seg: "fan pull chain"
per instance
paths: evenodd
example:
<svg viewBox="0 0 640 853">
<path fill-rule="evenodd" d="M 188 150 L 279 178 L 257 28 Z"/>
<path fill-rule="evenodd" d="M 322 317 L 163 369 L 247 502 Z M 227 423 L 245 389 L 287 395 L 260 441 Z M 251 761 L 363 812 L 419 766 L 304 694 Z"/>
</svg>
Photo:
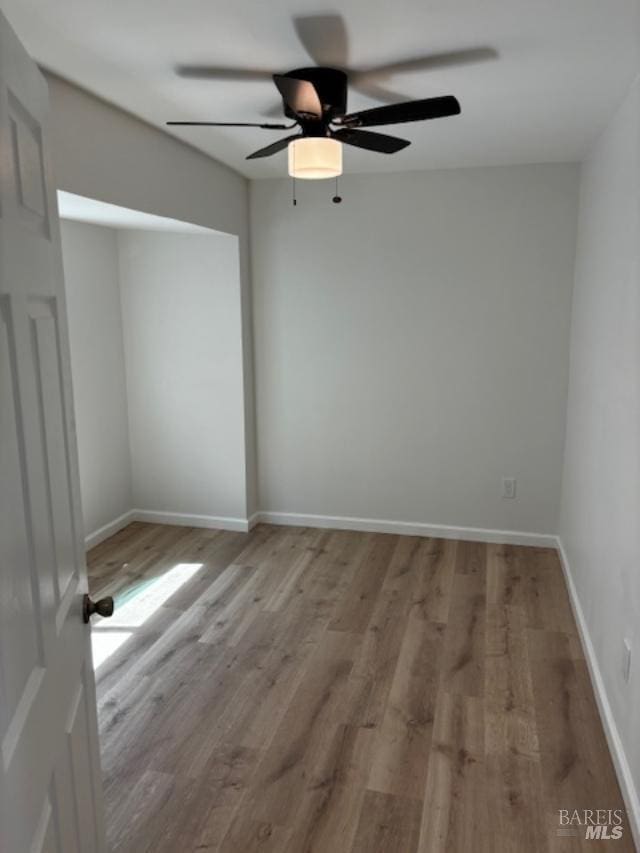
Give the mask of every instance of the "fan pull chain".
<svg viewBox="0 0 640 853">
<path fill-rule="evenodd" d="M 335 194 L 332 200 L 335 203 L 341 203 L 342 199 L 343 198 L 339 195 L 338 188 L 338 178 L 336 175 L 335 182 Z"/>
</svg>

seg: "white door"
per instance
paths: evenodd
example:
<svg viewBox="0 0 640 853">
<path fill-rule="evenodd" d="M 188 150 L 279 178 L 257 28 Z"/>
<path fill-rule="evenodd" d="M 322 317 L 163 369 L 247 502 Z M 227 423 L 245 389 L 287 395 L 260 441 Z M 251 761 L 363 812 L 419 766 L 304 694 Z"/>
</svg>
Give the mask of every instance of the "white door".
<svg viewBox="0 0 640 853">
<path fill-rule="evenodd" d="M 45 81 L 4 18 L 0 18 L 0 853 L 91 853 L 105 850 L 94 684 L 91 662 L 89 629 L 82 620 L 82 600 L 86 584 L 66 319 L 56 194 L 49 162 L 47 127 L 48 95 Z"/>
</svg>

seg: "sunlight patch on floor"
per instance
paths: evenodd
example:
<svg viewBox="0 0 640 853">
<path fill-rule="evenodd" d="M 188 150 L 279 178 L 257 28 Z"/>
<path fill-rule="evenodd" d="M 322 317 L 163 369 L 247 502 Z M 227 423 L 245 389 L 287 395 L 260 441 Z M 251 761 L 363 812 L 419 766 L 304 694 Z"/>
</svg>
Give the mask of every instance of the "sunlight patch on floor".
<svg viewBox="0 0 640 853">
<path fill-rule="evenodd" d="M 94 670 L 103 663 L 152 615 L 182 586 L 189 580 L 203 567 L 203 563 L 179 563 L 163 575 L 143 580 L 131 587 L 115 598 L 115 611 L 112 617 L 105 619 L 97 619 L 92 625 L 91 639 L 92 643 Z"/>
<path fill-rule="evenodd" d="M 91 635 L 93 664 L 95 670 L 106 660 L 128 639 L 132 636 L 132 631 L 104 631 L 94 628 Z"/>
</svg>

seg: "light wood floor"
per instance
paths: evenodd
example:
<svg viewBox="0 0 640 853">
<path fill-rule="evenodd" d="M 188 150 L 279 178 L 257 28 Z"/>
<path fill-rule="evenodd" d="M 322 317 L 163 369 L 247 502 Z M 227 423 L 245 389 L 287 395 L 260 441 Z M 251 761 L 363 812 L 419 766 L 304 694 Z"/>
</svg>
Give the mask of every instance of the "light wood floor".
<svg viewBox="0 0 640 853">
<path fill-rule="evenodd" d="M 98 695 L 109 841 L 114 853 L 189 853 L 197 851 L 315 853 L 538 853 L 592 849 L 633 850 L 625 814 L 623 839 L 609 843 L 557 837 L 558 809 L 623 809 L 555 551 L 386 535 L 261 526 L 248 535 L 135 523 L 89 552 L 91 594 L 116 594 L 116 602 L 130 600 L 177 564 L 202 563 L 203 567 L 132 633 L 132 637 L 98 669 Z"/>
</svg>

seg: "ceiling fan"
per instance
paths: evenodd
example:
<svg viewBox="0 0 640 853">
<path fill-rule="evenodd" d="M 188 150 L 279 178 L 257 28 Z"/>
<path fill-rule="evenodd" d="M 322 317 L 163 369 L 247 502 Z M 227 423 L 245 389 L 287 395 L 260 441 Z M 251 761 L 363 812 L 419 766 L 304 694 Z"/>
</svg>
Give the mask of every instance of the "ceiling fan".
<svg viewBox="0 0 640 853">
<path fill-rule="evenodd" d="M 271 123 L 198 122 L 178 121 L 166 122 L 170 125 L 193 126 L 248 126 L 274 130 L 289 130 L 298 127 L 296 132 L 250 154 L 247 159 L 270 157 L 293 143 L 292 154 L 293 166 L 305 148 L 310 155 L 314 144 L 306 141 L 313 140 L 318 151 L 318 141 L 340 142 L 377 152 L 391 154 L 401 150 L 410 144 L 408 140 L 384 134 L 367 131 L 362 128 L 432 119 L 459 114 L 460 106 L 456 98 L 450 95 L 383 106 L 349 114 L 346 113 L 347 75 L 342 70 L 324 67 L 295 69 L 285 74 L 273 74 L 273 80 L 282 97 L 285 115 L 293 120 L 293 124 Z M 334 177 L 334 174 L 314 175 L 313 177 Z M 312 177 L 308 173 L 297 177 Z M 304 166 L 297 171 L 305 172 Z"/>
<path fill-rule="evenodd" d="M 364 69 L 353 69 L 348 67 L 348 38 L 343 19 L 338 15 L 315 15 L 294 18 L 294 26 L 300 40 L 317 65 L 294 70 L 281 74 L 259 69 L 224 68 L 205 66 L 179 66 L 179 75 L 206 79 L 273 80 L 282 99 L 280 109 L 293 123 L 247 122 L 170 121 L 168 125 L 195 126 L 255 127 L 271 130 L 292 130 L 296 127 L 296 132 L 250 154 L 246 159 L 269 157 L 289 147 L 289 173 L 295 177 L 310 178 L 334 177 L 342 173 L 342 143 L 385 154 L 398 152 L 410 144 L 410 140 L 361 129 L 372 127 L 433 119 L 460 114 L 459 101 L 452 95 L 404 101 L 347 114 L 347 84 L 378 100 L 397 101 L 402 98 L 379 84 L 393 74 L 490 59 L 498 54 L 491 48 L 479 47 L 417 57 Z"/>
</svg>

